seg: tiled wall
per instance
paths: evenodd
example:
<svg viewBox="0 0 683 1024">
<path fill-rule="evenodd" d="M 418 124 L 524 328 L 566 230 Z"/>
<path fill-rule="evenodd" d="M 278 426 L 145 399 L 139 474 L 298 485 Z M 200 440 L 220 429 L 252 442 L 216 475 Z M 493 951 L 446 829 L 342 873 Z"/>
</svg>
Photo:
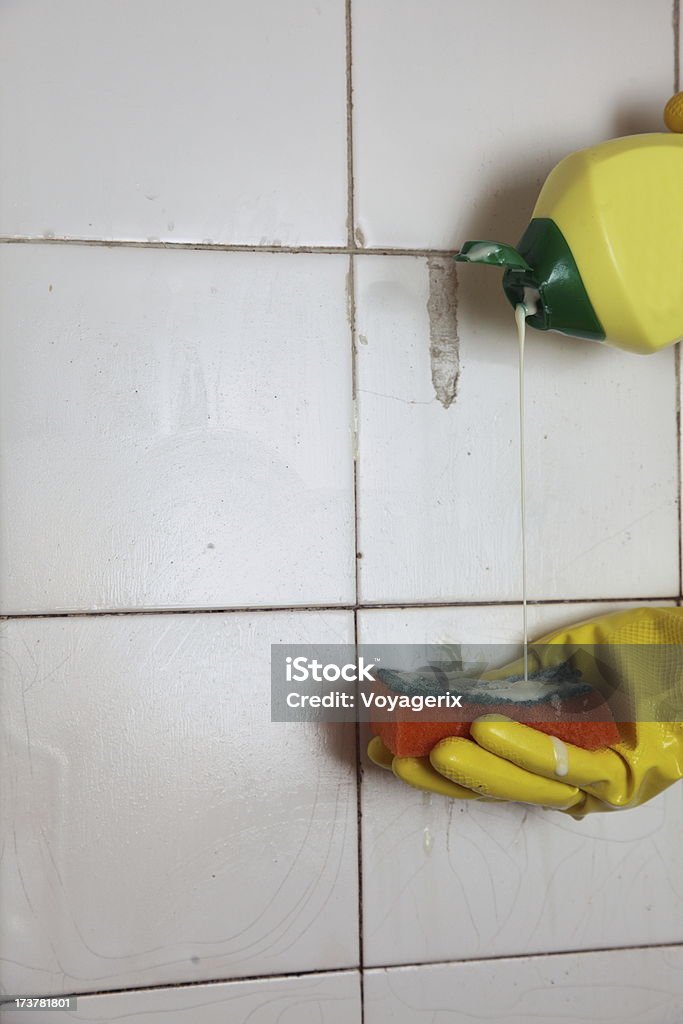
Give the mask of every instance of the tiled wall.
<svg viewBox="0 0 683 1024">
<path fill-rule="evenodd" d="M 677 5 L 667 0 L 477 0 L 60 0 L 7 0 L 0 13 L 0 422 L 2 703 L 0 987 L 9 994 L 80 993 L 73 1015 L 0 1012 L 0 1019 L 187 1024 L 448 1024 L 582 1020 L 656 1024 L 683 1019 L 683 802 L 679 786 L 637 812 L 574 821 L 520 806 L 465 806 L 412 791 L 358 759 L 364 735 L 269 722 L 269 649 L 272 642 L 517 641 L 522 635 L 516 353 L 510 311 L 487 269 L 456 270 L 449 253 L 468 236 L 517 239 L 548 169 L 567 151 L 617 134 L 660 128 L 660 110 L 675 85 Z M 641 359 L 571 339 L 536 335 L 527 344 L 530 623 L 533 633 L 633 601 L 675 603 L 681 600 L 677 352 Z"/>
</svg>

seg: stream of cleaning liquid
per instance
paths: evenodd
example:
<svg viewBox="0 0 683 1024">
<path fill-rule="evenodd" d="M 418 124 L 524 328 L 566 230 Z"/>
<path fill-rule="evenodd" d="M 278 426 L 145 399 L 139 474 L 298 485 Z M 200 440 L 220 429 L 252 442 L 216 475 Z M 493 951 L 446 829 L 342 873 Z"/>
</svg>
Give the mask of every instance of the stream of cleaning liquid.
<svg viewBox="0 0 683 1024">
<path fill-rule="evenodd" d="M 528 681 L 528 612 L 527 589 L 527 535 L 526 512 L 526 463 L 525 440 L 525 412 L 524 365 L 526 317 L 533 314 L 536 309 L 536 298 L 525 289 L 524 301 L 515 305 L 515 318 L 517 330 L 519 353 L 519 418 L 521 529 L 522 580 L 524 681 Z"/>
</svg>

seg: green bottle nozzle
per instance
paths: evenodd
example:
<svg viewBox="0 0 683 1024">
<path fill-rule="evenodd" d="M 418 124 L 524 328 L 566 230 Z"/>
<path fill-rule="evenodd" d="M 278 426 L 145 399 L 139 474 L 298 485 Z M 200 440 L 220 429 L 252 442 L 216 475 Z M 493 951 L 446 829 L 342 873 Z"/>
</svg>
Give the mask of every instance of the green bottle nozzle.
<svg viewBox="0 0 683 1024">
<path fill-rule="evenodd" d="M 465 242 L 454 260 L 461 262 L 494 266 L 504 270 L 502 284 L 506 297 L 514 308 L 521 302 L 528 307 L 527 321 L 529 325 L 540 330 L 552 330 L 575 336 L 604 340 L 605 333 L 588 296 L 577 265 L 567 242 L 554 221 L 548 218 L 533 218 L 516 247 L 490 240 L 474 240 Z"/>
<path fill-rule="evenodd" d="M 460 251 L 454 257 L 456 261 L 481 264 L 502 267 L 510 271 L 527 272 L 532 269 L 523 257 L 513 246 L 488 240 L 474 240 L 465 242 Z"/>
</svg>

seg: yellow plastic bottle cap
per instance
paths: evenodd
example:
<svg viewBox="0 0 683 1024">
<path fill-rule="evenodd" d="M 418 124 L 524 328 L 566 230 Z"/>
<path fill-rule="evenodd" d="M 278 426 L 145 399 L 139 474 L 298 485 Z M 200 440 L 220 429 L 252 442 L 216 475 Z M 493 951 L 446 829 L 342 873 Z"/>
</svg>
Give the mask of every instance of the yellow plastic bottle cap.
<svg viewBox="0 0 683 1024">
<path fill-rule="evenodd" d="M 664 110 L 664 121 L 666 125 L 672 132 L 679 133 L 683 133 L 683 92 L 678 92 L 669 99 Z"/>
</svg>

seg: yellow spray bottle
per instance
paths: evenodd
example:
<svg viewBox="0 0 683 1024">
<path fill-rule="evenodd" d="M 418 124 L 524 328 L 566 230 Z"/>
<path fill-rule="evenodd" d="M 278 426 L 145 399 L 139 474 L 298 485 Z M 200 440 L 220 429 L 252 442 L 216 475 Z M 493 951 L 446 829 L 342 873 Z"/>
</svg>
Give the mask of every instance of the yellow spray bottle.
<svg viewBox="0 0 683 1024">
<path fill-rule="evenodd" d="M 611 140 L 567 156 L 551 172 L 540 193 L 529 224 L 516 248 L 496 242 L 472 241 L 465 243 L 454 259 L 504 267 L 503 288 L 513 307 L 524 301 L 530 311 L 527 321 L 534 328 L 594 339 L 636 353 L 649 354 L 683 339 L 683 133 L 683 92 L 668 102 L 664 118 L 673 133 L 650 133 Z"/>
</svg>

